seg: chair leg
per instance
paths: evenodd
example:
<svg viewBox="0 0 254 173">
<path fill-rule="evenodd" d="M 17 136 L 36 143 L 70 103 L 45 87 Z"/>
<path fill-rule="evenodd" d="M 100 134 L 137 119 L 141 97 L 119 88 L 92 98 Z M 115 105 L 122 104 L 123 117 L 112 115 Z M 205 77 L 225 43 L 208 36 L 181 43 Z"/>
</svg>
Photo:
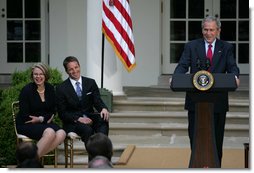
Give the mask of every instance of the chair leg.
<svg viewBox="0 0 254 173">
<path fill-rule="evenodd" d="M 70 167 L 73 168 L 73 156 L 74 158 L 73 149 L 73 139 L 70 139 Z"/>
<path fill-rule="evenodd" d="M 44 156 L 42 156 L 41 159 L 41 163 L 44 167 Z"/>
<path fill-rule="evenodd" d="M 57 168 L 58 166 L 58 153 L 57 148 L 55 148 L 54 153 L 54 168 Z"/>
<path fill-rule="evenodd" d="M 66 138 L 64 141 L 64 145 L 65 155 L 65 168 L 68 168 L 68 156 L 69 158 L 68 151 L 68 145 L 69 147 L 68 140 L 70 139 Z"/>
</svg>

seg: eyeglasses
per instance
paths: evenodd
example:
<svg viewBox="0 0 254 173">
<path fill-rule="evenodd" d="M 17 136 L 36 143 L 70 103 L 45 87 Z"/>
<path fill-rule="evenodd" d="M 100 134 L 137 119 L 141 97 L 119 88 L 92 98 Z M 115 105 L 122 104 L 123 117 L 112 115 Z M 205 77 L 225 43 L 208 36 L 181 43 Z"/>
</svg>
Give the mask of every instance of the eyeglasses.
<svg viewBox="0 0 254 173">
<path fill-rule="evenodd" d="M 42 73 L 34 73 L 33 76 L 44 76 L 44 74 Z"/>
</svg>

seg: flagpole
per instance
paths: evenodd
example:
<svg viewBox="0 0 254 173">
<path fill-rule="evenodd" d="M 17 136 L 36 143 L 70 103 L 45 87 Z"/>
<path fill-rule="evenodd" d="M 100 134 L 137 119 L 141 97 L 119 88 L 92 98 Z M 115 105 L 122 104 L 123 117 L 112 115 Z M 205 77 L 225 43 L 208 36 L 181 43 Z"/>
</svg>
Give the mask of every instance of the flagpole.
<svg viewBox="0 0 254 173">
<path fill-rule="evenodd" d="M 104 41 L 105 37 L 104 39 L 104 33 L 102 33 L 102 44 L 101 59 L 101 88 L 103 88 L 103 78 L 104 74 L 103 76 L 104 72 Z"/>
</svg>

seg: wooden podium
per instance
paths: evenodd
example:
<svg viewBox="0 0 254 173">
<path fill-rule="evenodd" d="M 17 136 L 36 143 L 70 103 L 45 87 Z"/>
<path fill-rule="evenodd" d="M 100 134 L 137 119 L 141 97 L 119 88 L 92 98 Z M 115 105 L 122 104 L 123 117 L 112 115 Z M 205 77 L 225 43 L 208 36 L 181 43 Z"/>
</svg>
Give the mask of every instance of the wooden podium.
<svg viewBox="0 0 254 173">
<path fill-rule="evenodd" d="M 220 167 L 215 139 L 214 125 L 213 118 L 213 107 L 216 100 L 219 99 L 217 94 L 222 91 L 235 91 L 237 87 L 236 85 L 235 78 L 234 74 L 228 74 L 217 73 L 212 74 L 214 81 L 213 86 L 209 90 L 205 91 L 198 90 L 193 83 L 193 78 L 194 74 L 175 74 L 172 76 L 171 89 L 177 92 L 184 92 L 182 91 L 188 92 L 191 98 L 195 103 L 195 123 L 196 121 L 195 127 L 194 134 L 191 151 L 191 156 L 189 164 L 189 168 L 216 168 Z"/>
</svg>

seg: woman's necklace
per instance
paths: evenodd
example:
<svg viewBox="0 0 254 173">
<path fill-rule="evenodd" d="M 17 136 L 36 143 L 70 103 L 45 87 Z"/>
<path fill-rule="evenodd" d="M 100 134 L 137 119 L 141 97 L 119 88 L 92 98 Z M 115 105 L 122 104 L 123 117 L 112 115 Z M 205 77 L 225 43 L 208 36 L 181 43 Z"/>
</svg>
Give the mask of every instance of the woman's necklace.
<svg viewBox="0 0 254 173">
<path fill-rule="evenodd" d="M 41 91 L 37 89 L 37 91 L 39 94 L 43 94 L 45 91 L 45 89 L 44 89 Z"/>
</svg>

